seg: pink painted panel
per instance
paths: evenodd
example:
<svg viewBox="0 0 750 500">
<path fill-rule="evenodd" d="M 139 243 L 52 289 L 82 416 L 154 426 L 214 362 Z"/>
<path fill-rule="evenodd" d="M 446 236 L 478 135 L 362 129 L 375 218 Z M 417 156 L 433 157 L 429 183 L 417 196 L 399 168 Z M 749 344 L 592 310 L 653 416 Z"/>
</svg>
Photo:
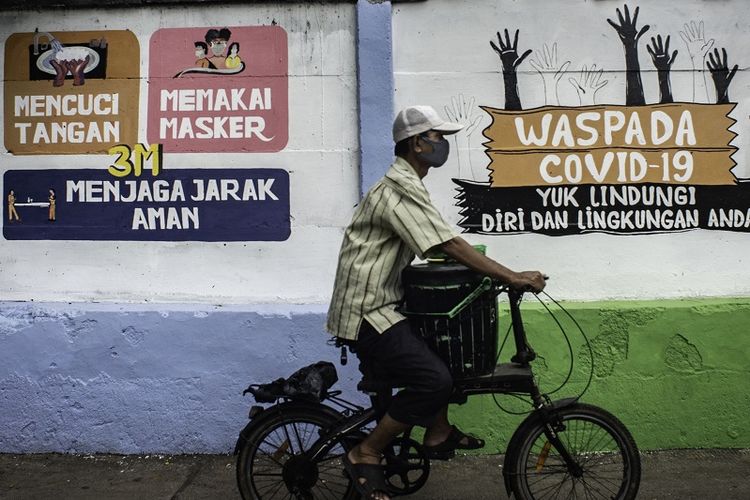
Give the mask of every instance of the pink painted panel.
<svg viewBox="0 0 750 500">
<path fill-rule="evenodd" d="M 286 31 L 279 26 L 168 28 L 157 30 L 151 37 L 150 48 L 147 138 L 150 143 L 162 143 L 164 152 L 273 152 L 282 150 L 288 141 L 288 45 Z"/>
</svg>

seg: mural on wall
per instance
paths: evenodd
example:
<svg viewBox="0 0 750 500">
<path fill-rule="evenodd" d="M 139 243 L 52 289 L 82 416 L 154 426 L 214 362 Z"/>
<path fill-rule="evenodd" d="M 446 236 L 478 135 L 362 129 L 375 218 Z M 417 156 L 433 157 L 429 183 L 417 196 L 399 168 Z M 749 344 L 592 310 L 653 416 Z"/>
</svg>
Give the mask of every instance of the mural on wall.
<svg viewBox="0 0 750 500">
<path fill-rule="evenodd" d="M 533 233 L 560 235 L 600 232 L 630 234 L 706 229 L 750 231 L 750 184 L 732 174 L 735 133 L 729 130 L 736 121 L 729 116 L 735 106 L 730 100 L 729 87 L 739 67 L 730 65 L 727 49 L 714 47 L 714 39 L 706 40 L 703 23 L 689 22 L 679 34 L 694 69 L 691 95 L 673 95 L 671 73 L 675 60 L 683 54 L 670 34 L 654 33 L 645 44 L 659 84 L 659 103 L 645 102 L 638 48 L 650 26 L 639 24 L 639 7 L 632 11 L 627 5 L 606 23 L 617 33 L 624 49 L 626 82 L 624 104 L 598 103 L 597 93 L 609 83 L 601 65 L 584 66 L 562 81 L 572 62 L 558 57 L 557 43 L 547 44 L 532 57 L 532 49 L 521 50 L 519 30 L 499 32 L 490 45 L 501 61 L 505 97 L 504 109 L 480 106 L 493 120 L 484 132 L 490 182 L 456 179 L 461 220 L 459 224 L 467 233 L 494 234 Z M 517 71 L 526 58 L 542 79 L 545 99 L 544 107 L 522 110 Z M 449 118 L 470 125 L 472 112 L 462 108 L 463 96 L 445 108 Z M 560 82 L 574 87 L 580 101 L 572 106 L 561 105 L 558 94 Z M 697 102 L 706 98 L 704 74 L 709 73 L 715 93 L 710 103 Z M 468 169 L 472 179 L 478 179 L 469 162 Z"/>
<path fill-rule="evenodd" d="M 149 142 L 162 144 L 165 152 L 275 152 L 284 149 L 288 139 L 288 55 L 286 31 L 279 26 L 257 26 L 249 27 L 163 28 L 152 34 L 150 45 L 148 136 Z"/>
<path fill-rule="evenodd" d="M 285 170 L 266 168 L 164 168 L 164 152 L 266 152 L 284 149 L 288 135 L 287 35 L 280 26 L 159 29 L 152 35 L 150 45 L 148 136 L 155 140 L 149 145 L 137 144 L 140 53 L 136 37 L 128 31 L 37 32 L 12 34 L 6 43 L 5 80 L 5 145 L 13 154 L 106 153 L 114 156 L 114 162 L 99 169 L 41 169 L 7 170 L 2 178 L 5 197 L 2 235 L 9 240 L 265 241 L 282 241 L 290 235 L 289 176 Z"/>
<path fill-rule="evenodd" d="M 7 192 L 3 230 L 4 237 L 9 240 L 95 240 L 180 241 L 279 241 L 287 239 L 290 233 L 289 176 L 284 169 L 213 168 L 209 169 L 164 169 L 160 145 L 139 146 L 118 145 L 111 150 L 115 160 L 105 169 L 55 169 L 9 170 L 4 173 L 3 184 Z"/>
<path fill-rule="evenodd" d="M 140 67 L 139 43 L 133 33 L 126 31 L 37 32 L 31 33 L 14 33 L 6 40 L 4 72 L 4 137 L 5 147 L 11 154 L 70 154 L 103 153 L 116 144 L 137 142 L 138 128 L 138 102 Z"/>
</svg>

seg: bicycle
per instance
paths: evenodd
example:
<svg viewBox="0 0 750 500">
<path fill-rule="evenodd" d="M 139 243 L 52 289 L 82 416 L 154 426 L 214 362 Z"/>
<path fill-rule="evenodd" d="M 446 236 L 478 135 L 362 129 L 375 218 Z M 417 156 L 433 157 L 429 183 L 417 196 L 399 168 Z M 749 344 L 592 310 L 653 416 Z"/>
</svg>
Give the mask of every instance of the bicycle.
<svg viewBox="0 0 750 500">
<path fill-rule="evenodd" d="M 579 396 L 553 401 L 539 390 L 530 365 L 537 356 L 528 342 L 521 316 L 520 305 L 525 292 L 488 282 L 496 294 L 507 293 L 510 303 L 511 324 L 516 352 L 509 363 L 496 364 L 493 373 L 456 380 L 451 403 L 464 403 L 469 396 L 481 394 L 528 395 L 534 408 L 514 432 L 507 446 L 503 466 L 504 485 L 508 494 L 522 500 L 549 498 L 584 498 L 630 500 L 635 499 L 640 483 L 640 458 L 636 444 L 627 428 L 613 415 L 602 408 L 579 402 Z M 370 395 L 373 405 L 366 408 L 343 399 L 339 390 L 329 391 L 326 383 L 314 397 L 308 394 L 290 395 L 282 390 L 268 390 L 268 385 L 251 385 L 248 389 L 259 401 L 274 402 L 269 408 L 254 405 L 250 411 L 250 421 L 240 434 L 236 445 L 238 487 L 244 499 L 354 499 L 360 498 L 344 469 L 340 457 L 366 435 L 364 429 L 382 414 L 382 402 L 394 389 L 384 380 L 373 379 L 367 372 L 357 388 Z M 384 454 L 386 481 L 393 496 L 408 495 L 420 489 L 429 478 L 430 462 L 420 443 L 413 440 L 408 431 L 393 441 Z"/>
</svg>

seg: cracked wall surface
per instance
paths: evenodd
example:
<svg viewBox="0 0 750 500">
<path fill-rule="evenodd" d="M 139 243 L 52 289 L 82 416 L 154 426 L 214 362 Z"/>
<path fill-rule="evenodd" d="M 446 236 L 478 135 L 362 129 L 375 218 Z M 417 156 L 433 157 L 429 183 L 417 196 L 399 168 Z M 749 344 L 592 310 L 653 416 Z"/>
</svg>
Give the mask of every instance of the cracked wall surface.
<svg viewBox="0 0 750 500">
<path fill-rule="evenodd" d="M 245 425 L 252 398 L 241 395 L 250 382 L 263 382 L 289 375 L 301 366 L 323 359 L 337 359 L 337 351 L 326 344 L 323 310 L 276 313 L 246 311 L 182 310 L 145 310 L 141 309 L 97 310 L 90 305 L 71 306 L 3 303 L 0 307 L 0 322 L 3 326 L 0 349 L 0 452 L 59 452 L 174 453 L 231 451 L 240 429 Z M 339 370 L 343 386 L 350 385 L 356 365 Z"/>
<path fill-rule="evenodd" d="M 325 307 L 269 307 L 239 308 L 196 306 L 116 306 L 0 303 L 0 452 L 50 452 L 181 453 L 230 452 L 253 399 L 240 396 L 249 383 L 269 381 L 287 375 L 306 364 L 325 359 L 336 362 L 340 378 L 339 386 L 363 403 L 354 388 L 358 379 L 356 358 L 341 368 L 338 350 L 326 344 Z M 627 424 L 642 449 L 675 448 L 750 447 L 750 436 L 741 431 L 750 402 L 750 339 L 746 331 L 750 320 L 750 299 L 729 300 L 579 303 L 565 304 L 590 338 L 596 374 L 582 400 L 607 408 Z M 570 360 L 569 349 L 556 326 L 541 308 L 528 303 L 523 310 L 530 341 L 540 356 L 535 366 L 542 391 L 553 391 L 565 379 Z M 490 440 L 486 452 L 501 452 L 520 418 L 500 412 L 492 398 L 481 396 L 451 410 L 458 425 Z M 553 399 L 576 395 L 585 387 L 590 368 L 589 350 L 572 323 L 561 316 L 560 321 L 570 338 L 575 367 L 567 384 L 552 395 Z M 512 411 L 525 411 L 524 403 L 500 396 L 498 402 Z M 500 332 L 507 330 L 507 311 L 501 311 Z M 502 361 L 510 357 L 513 342 L 507 342 Z"/>
<path fill-rule="evenodd" d="M 675 334 L 670 340 L 665 350 L 664 357 L 666 365 L 676 371 L 697 372 L 701 370 L 703 363 L 703 359 L 697 347 L 681 334 Z"/>
<path fill-rule="evenodd" d="M 535 371 L 542 392 L 554 392 L 567 378 L 571 360 L 569 349 L 574 352 L 572 373 L 564 386 L 552 394 L 553 399 L 579 395 L 586 389 L 581 400 L 604 407 L 627 424 L 641 450 L 672 448 L 747 448 L 750 444 L 750 435 L 741 432 L 750 402 L 750 336 L 746 326 L 750 324 L 750 299 L 738 299 L 715 299 L 565 303 L 589 339 L 590 350 L 574 323 L 553 305 L 552 309 L 570 340 L 569 348 L 558 326 L 541 306 L 531 303 L 524 306 L 524 319 L 530 342 L 540 358 Z M 489 452 L 503 453 L 506 442 L 522 417 L 503 413 L 491 397 L 477 397 L 453 411 L 467 429 L 490 438 Z M 506 409 L 517 412 L 528 412 L 529 406 L 514 399 L 500 396 L 496 401 Z M 501 311 L 500 332 L 508 328 L 508 308 Z M 500 360 L 507 361 L 514 351 L 508 341 Z M 591 370 L 591 352 L 594 360 L 594 375 L 586 390 Z"/>
</svg>

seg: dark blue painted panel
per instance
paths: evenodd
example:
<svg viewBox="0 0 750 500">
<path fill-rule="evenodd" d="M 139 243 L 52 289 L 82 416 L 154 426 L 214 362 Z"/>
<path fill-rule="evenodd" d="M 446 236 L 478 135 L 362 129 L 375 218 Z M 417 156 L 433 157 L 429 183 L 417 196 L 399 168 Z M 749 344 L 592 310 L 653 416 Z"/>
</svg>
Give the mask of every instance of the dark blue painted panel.
<svg viewBox="0 0 750 500">
<path fill-rule="evenodd" d="M 289 175 L 284 169 L 165 169 L 157 176 L 150 176 L 116 178 L 103 169 L 49 170 L 11 170 L 4 174 L 3 235 L 8 240 L 124 240 L 147 241 L 282 241 L 290 236 Z M 9 204 L 6 197 L 14 190 L 19 221 L 9 221 Z M 55 221 L 50 221 L 49 188 L 55 190 Z"/>
</svg>

